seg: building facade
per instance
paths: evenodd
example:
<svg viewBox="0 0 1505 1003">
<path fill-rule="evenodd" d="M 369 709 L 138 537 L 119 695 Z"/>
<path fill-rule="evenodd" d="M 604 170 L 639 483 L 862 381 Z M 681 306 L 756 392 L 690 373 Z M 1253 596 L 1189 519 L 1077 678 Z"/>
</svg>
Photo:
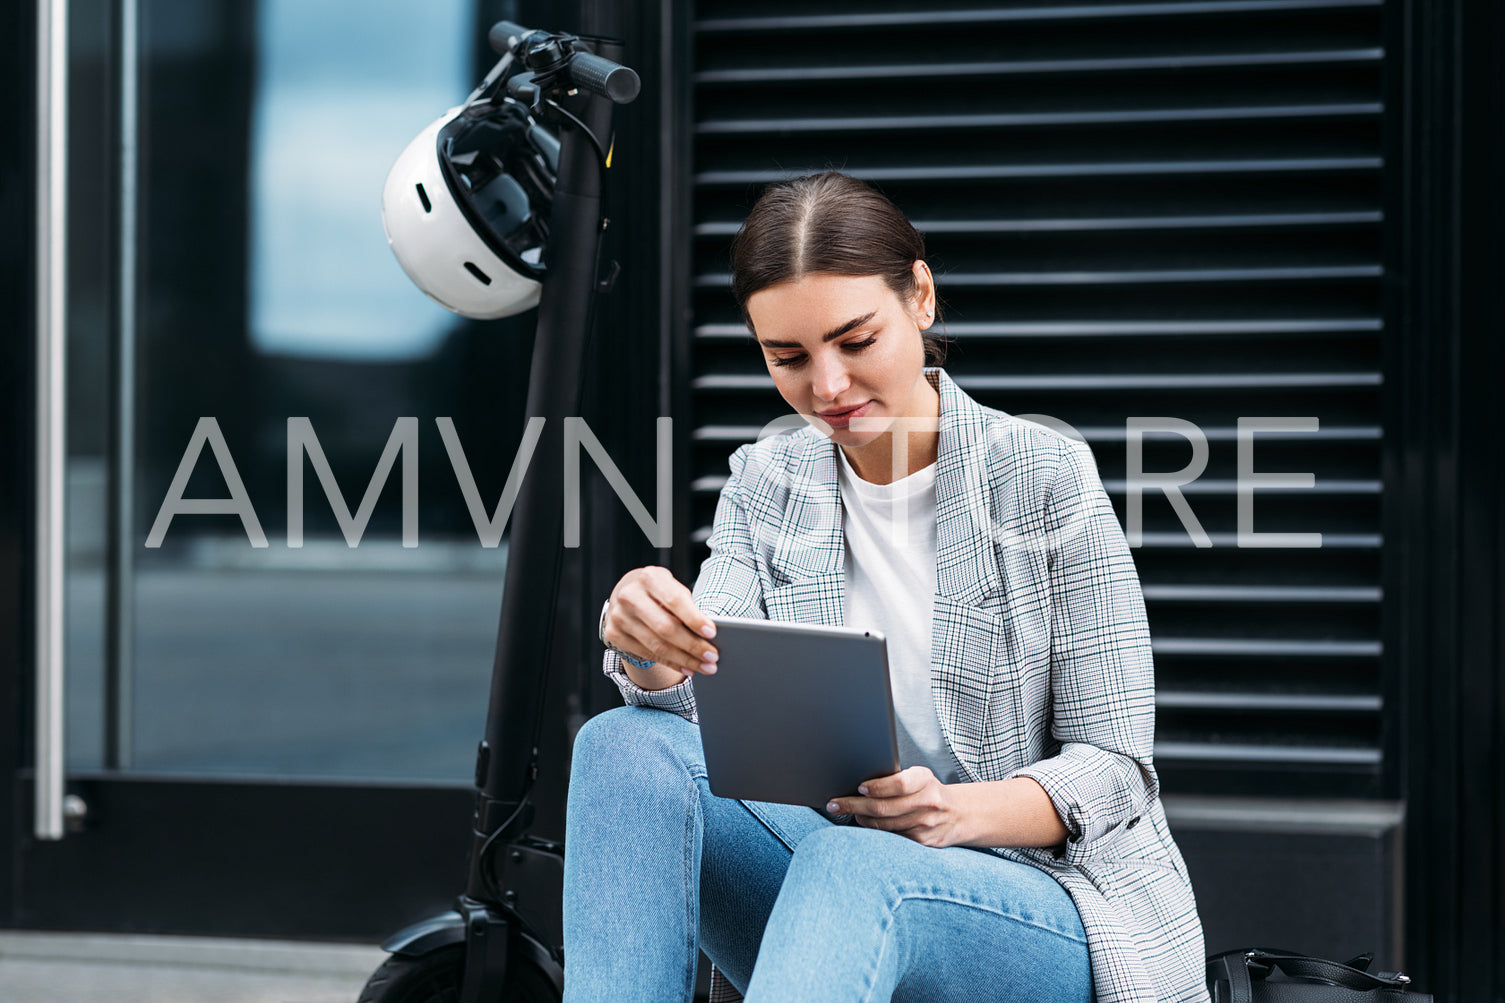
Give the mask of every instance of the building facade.
<svg viewBox="0 0 1505 1003">
<path fill-rule="evenodd" d="M 488 546 L 471 495 L 491 512 L 522 444 L 531 321 L 460 322 L 413 290 L 381 243 L 380 180 L 406 141 L 466 93 L 490 63 L 484 28 L 496 18 L 621 37 L 645 87 L 616 118 L 607 249 L 622 273 L 601 303 L 583 416 L 645 503 L 656 477 L 655 418 L 673 418 L 674 547 L 656 551 L 603 478 L 585 479 L 583 545 L 569 553 L 540 749 L 536 831 L 561 836 L 570 735 L 618 697 L 597 671 L 593 613 L 623 569 L 653 561 L 693 578 L 729 452 L 782 414 L 727 292 L 726 244 L 764 182 L 832 166 L 877 182 L 923 230 L 940 285 L 951 375 L 983 403 L 1072 430 L 1088 442 L 1133 544 L 1155 636 L 1159 762 L 1169 815 L 1197 887 L 1210 951 L 1261 943 L 1341 958 L 1370 949 L 1444 1000 L 1500 999 L 1505 985 L 1505 680 L 1500 377 L 1505 78 L 1490 62 L 1505 40 L 1499 5 L 1461 0 L 1233 0 L 1061 5 L 962 0 L 943 10 L 910 3 L 327 3 L 74 0 L 5 10 L 4 271 L 0 477 L 0 763 L 13 789 L 0 846 L 0 922 L 8 927 L 372 939 L 447 905 L 464 882 L 474 750 L 484 717 L 505 546 Z M 205 514 L 172 499 L 245 499 Z"/>
</svg>

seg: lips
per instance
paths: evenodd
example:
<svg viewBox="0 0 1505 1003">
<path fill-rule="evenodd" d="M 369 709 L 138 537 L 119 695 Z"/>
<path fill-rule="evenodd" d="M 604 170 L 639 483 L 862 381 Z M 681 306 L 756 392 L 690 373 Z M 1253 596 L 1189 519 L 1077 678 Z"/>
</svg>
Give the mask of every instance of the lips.
<svg viewBox="0 0 1505 1003">
<path fill-rule="evenodd" d="M 816 412 L 816 416 L 833 429 L 844 429 L 848 427 L 852 419 L 862 417 L 866 412 L 872 401 L 866 401 L 861 404 L 848 407 Z"/>
</svg>

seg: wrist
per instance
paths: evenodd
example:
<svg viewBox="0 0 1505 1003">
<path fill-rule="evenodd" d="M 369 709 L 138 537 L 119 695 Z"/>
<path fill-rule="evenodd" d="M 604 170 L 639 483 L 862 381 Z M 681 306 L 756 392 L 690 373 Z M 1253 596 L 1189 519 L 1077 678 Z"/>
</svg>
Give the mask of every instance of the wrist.
<svg viewBox="0 0 1505 1003">
<path fill-rule="evenodd" d="M 629 663 L 623 662 L 622 671 L 630 681 L 644 691 L 655 692 L 672 688 L 686 681 L 682 672 L 658 664 L 646 670 L 633 667 Z"/>
<path fill-rule="evenodd" d="M 603 604 L 598 623 L 598 638 L 603 645 L 618 655 L 624 663 L 640 670 L 649 670 L 657 663 L 652 659 L 640 658 L 625 651 L 612 644 L 606 639 L 604 634 L 606 619 L 611 601 L 609 597 Z"/>
<path fill-rule="evenodd" d="M 952 822 L 953 834 L 953 845 L 972 846 L 982 845 L 978 842 L 982 834 L 978 821 L 978 808 L 974 796 L 979 785 L 975 783 L 955 783 L 942 785 L 942 790 Z"/>
</svg>

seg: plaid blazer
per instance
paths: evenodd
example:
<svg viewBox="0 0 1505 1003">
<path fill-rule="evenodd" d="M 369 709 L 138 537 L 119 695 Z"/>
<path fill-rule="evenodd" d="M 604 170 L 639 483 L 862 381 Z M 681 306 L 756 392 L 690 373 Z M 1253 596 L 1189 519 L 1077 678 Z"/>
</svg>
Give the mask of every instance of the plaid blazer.
<svg viewBox="0 0 1505 1003">
<path fill-rule="evenodd" d="M 1045 789 L 1071 835 L 1055 849 L 1001 848 L 988 851 L 1045 870 L 1069 892 L 1085 924 L 1097 1003 L 1157 1000 L 1200 1003 L 1208 1000 L 1201 926 L 1185 865 L 1166 823 L 1153 762 L 1154 694 L 1151 646 L 1140 587 L 1131 554 L 1087 446 L 973 401 L 941 370 L 926 370 L 942 399 L 937 473 L 937 589 L 933 612 L 932 689 L 942 730 L 969 781 L 1032 777 Z M 834 443 L 811 427 L 742 447 L 731 457 L 731 475 L 720 496 L 707 557 L 693 593 L 706 613 L 839 625 L 843 619 L 844 545 Z M 629 679 L 610 650 L 603 666 L 628 703 L 660 707 L 696 721 L 692 682 L 646 692 Z M 711 999 L 741 999 L 717 971 Z"/>
</svg>

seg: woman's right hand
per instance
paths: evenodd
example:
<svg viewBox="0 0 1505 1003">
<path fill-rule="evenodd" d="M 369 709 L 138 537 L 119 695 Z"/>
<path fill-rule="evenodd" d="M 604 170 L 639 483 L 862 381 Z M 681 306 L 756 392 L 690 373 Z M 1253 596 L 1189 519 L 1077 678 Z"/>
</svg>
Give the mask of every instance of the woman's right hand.
<svg viewBox="0 0 1505 1003">
<path fill-rule="evenodd" d="M 716 670 L 717 650 L 708 640 L 716 635 L 713 621 L 695 606 L 691 591 L 663 567 L 650 566 L 636 569 L 625 574 L 613 589 L 602 625 L 602 636 L 611 645 L 638 657 L 652 659 L 656 664 L 648 670 L 629 669 L 630 674 L 648 676 L 669 685 L 688 678 L 694 673 L 713 674 Z M 673 680 L 671 673 L 682 677 Z"/>
</svg>

